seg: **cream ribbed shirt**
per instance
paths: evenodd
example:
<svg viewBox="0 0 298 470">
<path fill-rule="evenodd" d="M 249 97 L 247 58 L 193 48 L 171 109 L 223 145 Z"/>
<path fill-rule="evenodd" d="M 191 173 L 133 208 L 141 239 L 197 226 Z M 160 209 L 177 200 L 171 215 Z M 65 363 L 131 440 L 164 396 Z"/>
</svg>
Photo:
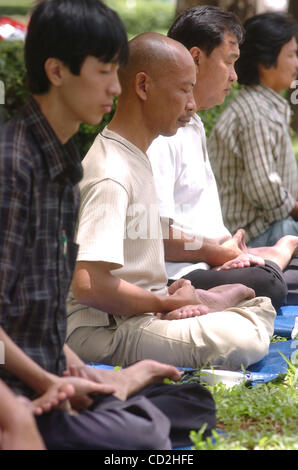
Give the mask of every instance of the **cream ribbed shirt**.
<svg viewBox="0 0 298 470">
<path fill-rule="evenodd" d="M 157 199 L 150 162 L 148 158 L 142 151 L 125 139 L 106 128 L 102 133 L 98 135 L 83 161 L 84 176 L 80 185 L 81 197 L 81 205 L 79 215 L 76 240 L 79 245 L 77 261 L 103 261 L 115 264 L 112 274 L 126 281 L 145 289 L 161 294 L 167 294 L 167 276 L 165 268 L 163 244 Z M 77 304 L 71 292 L 68 299 L 68 336 L 76 328 L 80 326 L 104 326 L 109 324 L 109 318 L 107 314 L 95 309 Z"/>
</svg>

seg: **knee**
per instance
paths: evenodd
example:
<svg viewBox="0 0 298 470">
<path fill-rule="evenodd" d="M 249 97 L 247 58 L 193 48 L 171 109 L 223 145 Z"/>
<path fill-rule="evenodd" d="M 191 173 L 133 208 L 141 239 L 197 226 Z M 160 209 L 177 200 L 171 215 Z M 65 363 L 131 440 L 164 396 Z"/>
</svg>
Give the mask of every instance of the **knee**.
<svg viewBox="0 0 298 470">
<path fill-rule="evenodd" d="M 244 302 L 237 307 L 224 312 L 226 326 L 222 328 L 222 335 L 219 342 L 218 357 L 218 365 L 233 370 L 239 370 L 242 366 L 246 367 L 259 361 L 268 353 L 270 338 L 273 333 L 274 320 L 276 313 L 269 298 L 256 298 L 249 301 Z"/>
<path fill-rule="evenodd" d="M 288 291 L 286 282 L 281 271 L 279 272 L 277 271 L 278 267 L 276 265 L 276 271 L 267 261 L 265 267 L 256 267 L 255 273 L 254 284 L 254 289 L 257 297 L 269 297 L 271 301 L 274 308 L 277 309 L 285 303 Z"/>
</svg>

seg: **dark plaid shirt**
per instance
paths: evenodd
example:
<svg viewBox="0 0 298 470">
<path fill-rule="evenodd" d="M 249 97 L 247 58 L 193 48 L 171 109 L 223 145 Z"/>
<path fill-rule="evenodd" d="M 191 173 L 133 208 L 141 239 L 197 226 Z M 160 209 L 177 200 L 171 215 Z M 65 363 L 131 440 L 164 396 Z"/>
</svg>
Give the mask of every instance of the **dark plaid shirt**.
<svg viewBox="0 0 298 470">
<path fill-rule="evenodd" d="M 65 366 L 65 358 L 63 353 L 66 331 L 66 297 L 71 281 L 76 258 L 77 245 L 72 243 L 79 204 L 79 193 L 77 185 L 82 176 L 82 169 L 79 156 L 72 142 L 62 145 L 42 113 L 35 100 L 31 99 L 19 117 L 7 123 L 2 131 L 0 143 L 0 324 L 14 342 L 46 370 L 60 375 Z M 0 377 L 18 393 L 30 395 L 27 388 L 2 368 L 0 368 Z"/>
</svg>

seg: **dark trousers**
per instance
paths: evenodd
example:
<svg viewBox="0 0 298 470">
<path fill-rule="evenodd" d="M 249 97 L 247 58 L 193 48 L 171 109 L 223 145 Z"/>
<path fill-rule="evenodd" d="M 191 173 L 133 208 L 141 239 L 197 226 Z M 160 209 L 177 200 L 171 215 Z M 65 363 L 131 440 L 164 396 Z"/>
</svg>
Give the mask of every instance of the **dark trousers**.
<svg viewBox="0 0 298 470">
<path fill-rule="evenodd" d="M 203 424 L 207 423 L 206 434 L 208 436 L 216 424 L 214 400 L 208 390 L 199 384 L 163 385 L 151 385 L 125 401 L 121 401 L 112 396 L 99 396 L 92 408 L 71 416 L 66 412 L 55 410 L 36 418 L 39 429 L 48 450 L 125 450 L 129 449 L 138 450 L 166 450 L 191 444 L 189 434 L 191 430 L 199 430 Z"/>
<path fill-rule="evenodd" d="M 221 285 L 239 283 L 243 284 L 255 290 L 256 296 L 265 296 L 270 298 L 274 307 L 278 308 L 285 302 L 288 290 L 283 273 L 279 267 L 274 262 L 266 261 L 265 266 L 255 266 L 237 269 L 217 271 L 196 269 L 182 278 L 190 280 L 195 287 L 206 290 Z"/>
<path fill-rule="evenodd" d="M 298 305 L 298 257 L 296 257 L 292 259 L 287 267 L 284 272 L 284 277 L 288 287 L 288 291 L 287 302 L 285 302 L 289 305 Z"/>
</svg>

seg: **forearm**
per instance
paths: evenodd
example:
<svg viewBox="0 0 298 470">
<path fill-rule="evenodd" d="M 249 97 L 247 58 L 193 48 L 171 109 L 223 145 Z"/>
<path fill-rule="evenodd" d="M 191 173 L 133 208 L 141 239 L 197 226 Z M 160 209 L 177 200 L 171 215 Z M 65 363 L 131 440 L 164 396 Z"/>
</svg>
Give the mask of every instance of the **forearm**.
<svg viewBox="0 0 298 470">
<path fill-rule="evenodd" d="M 64 346 L 64 352 L 66 359 L 67 366 L 71 365 L 75 365 L 80 366 L 84 365 L 84 363 L 74 351 L 66 344 Z"/>
<path fill-rule="evenodd" d="M 221 240 L 219 239 L 209 239 L 205 237 L 201 239 L 195 237 L 191 238 L 186 235 L 182 232 L 174 231 L 171 227 L 169 234 L 169 238 L 164 240 L 165 258 L 167 261 L 178 262 L 187 262 L 194 263 L 203 261 L 212 266 L 219 266 L 239 255 L 240 251 L 235 246 L 225 247 L 220 244 Z"/>
<path fill-rule="evenodd" d="M 44 392 L 52 381 L 50 375 L 21 350 L 8 336 L 0 326 L 0 340 L 4 343 L 5 353 L 5 364 L 2 366 L 28 386 L 33 390 L 39 394 Z"/>
<path fill-rule="evenodd" d="M 173 295 L 159 295 L 134 285 L 112 275 L 107 271 L 102 273 L 94 272 L 94 268 L 90 262 L 79 262 L 75 272 L 72 288 L 74 295 L 79 303 L 83 304 L 114 315 L 121 315 L 126 316 L 169 311 L 178 308 L 187 304 L 189 299 Z"/>
</svg>

